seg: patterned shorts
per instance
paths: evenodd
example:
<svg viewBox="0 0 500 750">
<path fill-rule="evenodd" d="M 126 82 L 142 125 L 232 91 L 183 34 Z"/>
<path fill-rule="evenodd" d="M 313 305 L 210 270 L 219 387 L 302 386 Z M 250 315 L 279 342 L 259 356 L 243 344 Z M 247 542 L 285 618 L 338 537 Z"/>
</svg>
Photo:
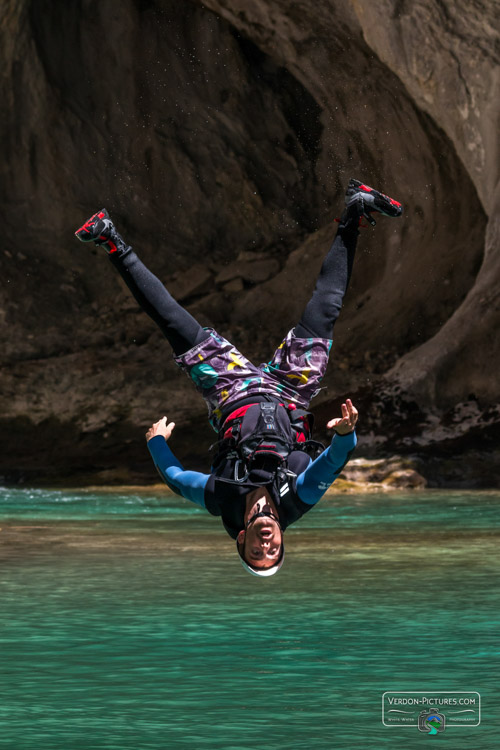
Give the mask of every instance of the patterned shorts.
<svg viewBox="0 0 500 750">
<path fill-rule="evenodd" d="M 207 327 L 208 338 L 182 355 L 174 358 L 178 366 L 186 372 L 207 403 L 209 420 L 213 428 L 218 432 L 223 408 L 232 403 L 256 394 L 267 394 L 278 396 L 285 404 L 294 403 L 303 408 L 308 408 L 310 400 L 319 392 L 321 380 L 325 373 L 332 341 L 328 339 L 296 337 L 291 330 L 277 349 L 271 361 L 256 367 L 247 359 L 228 341 L 214 330 Z"/>
</svg>

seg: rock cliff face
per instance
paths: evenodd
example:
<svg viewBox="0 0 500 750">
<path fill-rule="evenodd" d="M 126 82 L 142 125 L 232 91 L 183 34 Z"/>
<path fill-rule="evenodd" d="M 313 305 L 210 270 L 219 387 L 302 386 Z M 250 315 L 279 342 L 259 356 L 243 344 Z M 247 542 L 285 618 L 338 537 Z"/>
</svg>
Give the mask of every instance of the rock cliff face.
<svg viewBox="0 0 500 750">
<path fill-rule="evenodd" d="M 302 311 L 331 240 L 348 177 L 359 177 L 402 200 L 407 210 L 402 220 L 380 219 L 375 229 L 363 229 L 351 287 L 336 331 L 332 362 L 316 407 L 320 423 L 347 393 L 357 399 L 363 410 L 360 450 L 474 455 L 485 484 L 495 481 L 479 448 L 490 448 L 498 430 L 500 196 L 498 147 L 500 78 L 498 28 L 494 2 L 335 1 L 223 0 L 177 3 L 173 0 L 54 4 L 46 0 L 8 0 L 0 29 L 4 114 L 0 126 L 4 154 L 0 182 L 3 213 L 0 318 L 1 473 L 10 479 L 101 471 L 107 481 L 118 466 L 145 477 L 149 466 L 142 439 L 146 426 L 164 413 L 176 418 L 179 451 L 187 461 L 198 459 L 212 436 L 204 421 L 205 408 L 171 360 L 167 345 L 124 290 L 105 257 L 78 244 L 71 235 L 82 219 L 104 204 L 142 258 L 203 323 L 214 325 L 257 361 L 265 360 Z M 461 481 L 452 468 L 449 481 Z"/>
</svg>

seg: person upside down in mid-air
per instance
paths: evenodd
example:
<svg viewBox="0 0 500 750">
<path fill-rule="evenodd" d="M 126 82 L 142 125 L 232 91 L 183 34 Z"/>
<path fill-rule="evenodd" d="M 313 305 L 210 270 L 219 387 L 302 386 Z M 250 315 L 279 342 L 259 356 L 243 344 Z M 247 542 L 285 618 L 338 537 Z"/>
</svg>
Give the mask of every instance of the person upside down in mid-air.
<svg viewBox="0 0 500 750">
<path fill-rule="evenodd" d="M 105 208 L 92 216 L 75 234 L 82 241 L 104 246 L 111 261 L 144 311 L 156 322 L 172 347 L 176 364 L 188 374 L 208 405 L 209 421 L 218 434 L 218 451 L 209 474 L 185 470 L 167 445 L 175 425 L 164 417 L 154 424 L 146 434 L 148 448 L 163 480 L 176 493 L 220 517 L 228 534 L 236 540 L 240 560 L 247 571 L 258 576 L 271 576 L 279 570 L 284 560 L 283 532 L 318 502 L 343 469 L 356 445 L 357 410 L 348 398 L 342 405 L 341 414 L 326 425 L 335 432 L 327 449 L 311 440 L 312 415 L 306 411 L 312 398 L 317 394 L 328 363 L 333 326 L 338 318 L 352 269 L 360 221 L 363 216 L 374 226 L 372 213 L 377 212 L 394 218 L 402 214 L 402 204 L 352 178 L 345 194 L 345 206 L 334 241 L 324 261 L 312 296 L 297 326 L 289 332 L 268 363 L 256 367 L 228 341 L 212 329 L 203 327 L 176 302 L 164 286 L 144 265 L 118 233 Z"/>
</svg>

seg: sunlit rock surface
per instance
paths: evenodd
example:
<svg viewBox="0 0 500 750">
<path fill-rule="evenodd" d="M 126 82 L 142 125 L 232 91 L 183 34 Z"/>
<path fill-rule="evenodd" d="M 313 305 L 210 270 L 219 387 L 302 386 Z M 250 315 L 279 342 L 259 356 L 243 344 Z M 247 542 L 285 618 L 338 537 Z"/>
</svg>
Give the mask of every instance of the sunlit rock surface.
<svg viewBox="0 0 500 750">
<path fill-rule="evenodd" d="M 11 479 L 107 472 L 123 467 L 135 477 L 151 472 L 142 437 L 147 426 L 165 413 L 178 423 L 175 446 L 188 463 L 197 465 L 213 435 L 205 422 L 205 406 L 171 361 L 168 347 L 128 295 L 104 255 L 77 243 L 72 232 L 90 213 L 104 205 L 141 256 L 203 323 L 213 325 L 258 362 L 268 359 L 286 331 L 298 320 L 334 232 L 346 181 L 354 175 L 404 201 L 406 214 L 397 222 L 381 217 L 376 228 L 362 230 L 352 283 L 336 331 L 331 365 L 316 405 L 318 426 L 337 410 L 342 396 L 351 395 L 360 404 L 360 452 L 372 456 L 406 453 L 426 456 L 425 467 L 442 455 L 442 481 L 489 483 L 496 482 L 494 450 L 499 431 L 499 265 L 498 108 L 500 75 L 497 14 L 494 2 L 317 2 L 274 0 L 211 0 L 178 4 L 172 0 L 143 3 L 55 4 L 45 0 L 7 0 L 0 30 L 3 158 L 0 183 L 3 210 L 0 317 L 1 474 Z M 429 481 L 440 483 L 440 469 L 435 467 Z"/>
</svg>

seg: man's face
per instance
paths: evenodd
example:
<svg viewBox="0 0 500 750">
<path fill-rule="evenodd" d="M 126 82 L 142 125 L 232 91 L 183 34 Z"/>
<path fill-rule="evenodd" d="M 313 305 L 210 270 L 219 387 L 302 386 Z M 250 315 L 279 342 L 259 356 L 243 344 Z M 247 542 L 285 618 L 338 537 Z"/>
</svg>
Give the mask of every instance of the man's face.
<svg viewBox="0 0 500 750">
<path fill-rule="evenodd" d="M 248 564 L 255 568 L 266 569 L 275 566 L 280 558 L 282 542 L 282 532 L 278 523 L 274 518 L 267 516 L 260 516 L 250 523 L 247 527 L 246 531 L 242 531 L 238 536 L 238 541 L 243 543 L 243 552 L 244 558 Z"/>
</svg>

